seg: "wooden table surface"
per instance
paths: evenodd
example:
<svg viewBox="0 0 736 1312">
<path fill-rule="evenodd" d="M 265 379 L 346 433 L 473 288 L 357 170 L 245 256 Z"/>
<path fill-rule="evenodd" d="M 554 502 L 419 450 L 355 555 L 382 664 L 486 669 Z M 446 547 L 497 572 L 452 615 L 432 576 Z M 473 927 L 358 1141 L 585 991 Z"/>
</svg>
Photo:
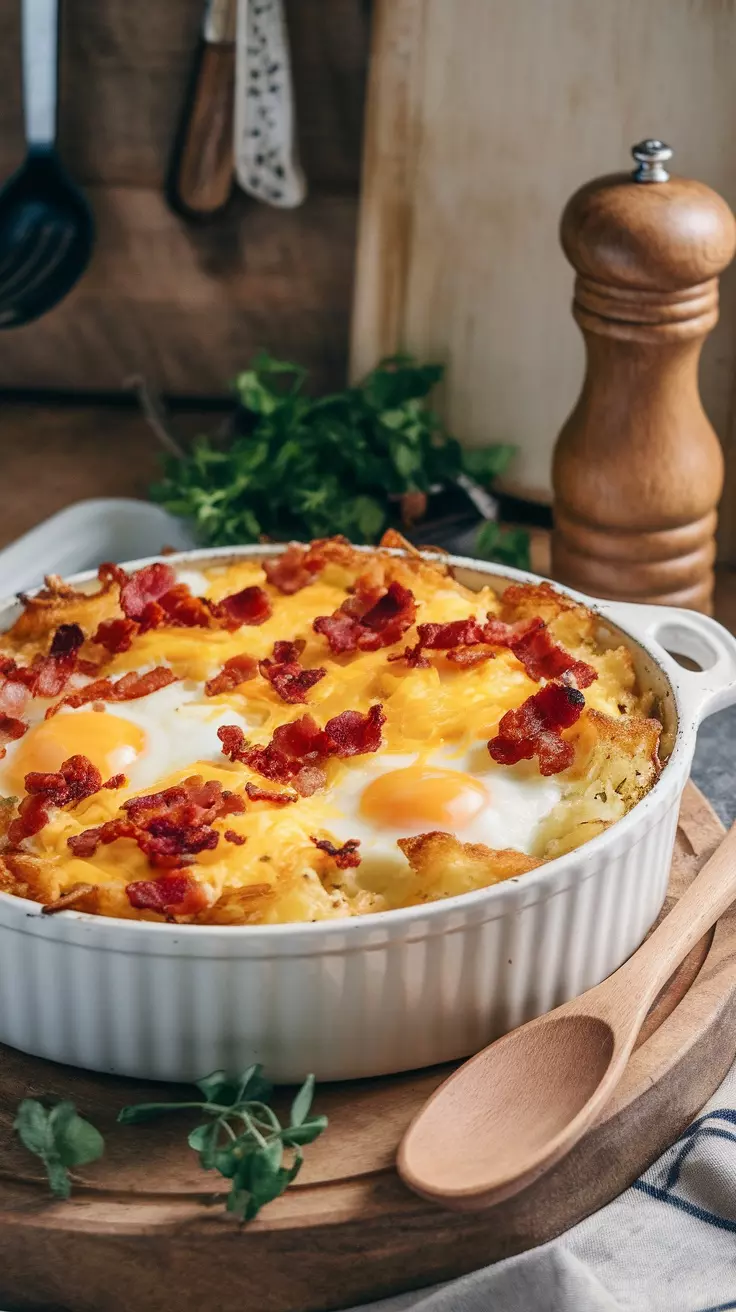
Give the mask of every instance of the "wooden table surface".
<svg viewBox="0 0 736 1312">
<path fill-rule="evenodd" d="M 0 485 L 5 493 L 0 528 L 0 549 L 48 516 L 76 501 L 99 496 L 146 496 L 147 487 L 159 474 L 158 448 L 147 423 L 137 406 L 55 404 L 35 404 L 5 400 L 0 403 Z M 736 633 L 736 570 L 721 565 L 717 570 L 716 617 Z M 213 429 L 220 422 L 216 413 L 186 409 L 172 417 L 172 427 L 183 439 Z M 532 567 L 539 572 L 547 573 L 549 556 L 546 532 L 532 531 Z"/>
</svg>

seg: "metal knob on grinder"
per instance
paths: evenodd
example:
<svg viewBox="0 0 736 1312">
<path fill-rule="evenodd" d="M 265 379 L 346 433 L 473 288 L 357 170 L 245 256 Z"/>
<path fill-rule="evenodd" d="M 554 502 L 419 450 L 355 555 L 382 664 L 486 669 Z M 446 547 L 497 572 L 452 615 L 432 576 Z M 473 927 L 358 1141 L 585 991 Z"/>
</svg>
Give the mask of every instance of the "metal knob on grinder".
<svg viewBox="0 0 736 1312">
<path fill-rule="evenodd" d="M 593 595 L 711 609 L 717 506 L 724 478 L 720 444 L 700 402 L 697 373 L 703 341 L 718 319 L 718 276 L 729 264 L 736 248 L 736 223 L 727 202 L 703 183 L 670 175 L 665 167 L 674 152 L 662 142 L 652 138 L 633 147 L 635 171 L 593 179 L 570 198 L 561 220 L 561 243 L 576 272 L 573 314 L 585 338 L 587 362 L 582 392 L 557 441 L 553 462 L 554 518 L 552 569 L 554 577 Z"/>
</svg>

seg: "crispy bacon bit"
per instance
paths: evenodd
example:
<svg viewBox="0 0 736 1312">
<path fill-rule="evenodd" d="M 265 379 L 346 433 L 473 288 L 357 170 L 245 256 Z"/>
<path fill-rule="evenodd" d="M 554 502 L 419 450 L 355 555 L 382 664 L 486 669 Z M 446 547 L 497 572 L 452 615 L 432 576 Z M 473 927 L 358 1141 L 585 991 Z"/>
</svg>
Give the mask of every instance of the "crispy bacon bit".
<svg viewBox="0 0 736 1312">
<path fill-rule="evenodd" d="M 471 617 L 465 620 L 459 620 L 442 623 L 427 623 L 418 625 L 417 632 L 420 645 L 424 648 L 435 650 L 447 650 L 460 646 L 470 646 L 486 641 L 484 626 L 476 618 Z"/>
<path fill-rule="evenodd" d="M 311 795 L 326 782 L 323 767 L 325 761 L 333 756 L 346 757 L 377 751 L 381 743 L 381 727 L 385 721 L 382 705 L 378 704 L 371 707 L 367 714 L 348 710 L 329 720 L 323 730 L 308 713 L 288 724 L 277 727 L 270 742 L 264 746 L 250 746 L 238 726 L 222 726 L 217 731 L 224 753 L 230 760 L 242 762 L 264 777 L 279 783 L 291 783 L 302 796 Z"/>
<path fill-rule="evenodd" d="M 112 654 L 118 654 L 129 650 L 132 645 L 133 637 L 139 632 L 139 627 L 135 620 L 123 618 L 101 621 L 93 637 L 92 641 L 102 646 Z"/>
<path fill-rule="evenodd" d="M 194 595 L 186 584 L 178 583 L 159 598 L 157 603 L 164 614 L 158 622 L 176 627 L 192 628 L 197 627 L 210 628 L 213 623 L 212 609 L 206 599 Z"/>
<path fill-rule="evenodd" d="M 117 790 L 126 786 L 128 781 L 127 776 L 123 773 L 118 773 L 107 780 L 102 786 L 104 788 L 110 790 Z"/>
<path fill-rule="evenodd" d="M 234 829 L 229 828 L 224 831 L 223 837 L 230 843 L 237 846 L 243 846 L 247 841 L 245 836 L 237 833 Z"/>
<path fill-rule="evenodd" d="M 12 699 L 19 708 L 29 696 L 47 698 L 56 696 L 62 692 L 72 674 L 86 666 L 88 662 L 79 660 L 78 651 L 85 639 L 80 625 L 76 624 L 63 624 L 56 629 L 48 655 L 37 654 L 30 666 L 20 666 L 9 656 L 0 659 L 0 708 L 9 714 L 14 712 L 7 703 Z M 25 696 L 19 692 L 18 684 L 25 688 Z"/>
<path fill-rule="evenodd" d="M 10 824 L 7 835 L 11 847 L 15 847 L 25 838 L 36 834 L 47 824 L 50 817 L 46 799 L 41 795 L 28 795 L 21 801 L 18 811 L 18 815 Z"/>
<path fill-rule="evenodd" d="M 103 593 L 111 590 L 113 585 L 118 585 L 121 589 L 127 582 L 129 577 L 126 571 L 114 562 L 103 562 L 98 569 L 98 578 L 102 586 Z"/>
<path fill-rule="evenodd" d="M 562 678 L 579 688 L 588 686 L 598 677 L 595 669 L 584 662 L 577 660 L 551 638 L 543 620 L 539 615 L 511 625 L 489 613 L 484 623 L 474 618 L 443 623 L 425 623 L 417 626 L 418 642 L 414 647 L 407 647 L 402 654 L 389 657 L 389 661 L 403 661 L 410 668 L 424 668 L 430 663 L 422 653 L 426 650 L 439 650 L 445 652 L 449 661 L 463 666 L 470 667 L 493 657 L 492 647 L 499 646 L 510 649 L 524 667 L 529 677 L 537 682 Z"/>
<path fill-rule="evenodd" d="M 309 549 L 292 542 L 282 554 L 273 560 L 266 560 L 263 566 L 267 581 L 285 595 L 292 595 L 312 582 L 316 573 L 322 568 L 322 562 L 311 555 Z"/>
<path fill-rule="evenodd" d="M 305 670 L 298 659 L 304 648 L 304 642 L 300 640 L 296 642 L 278 641 L 274 645 L 272 658 L 260 661 L 259 666 L 260 673 L 272 686 L 281 699 L 289 704 L 306 703 L 308 690 L 324 677 L 327 671 L 323 666 Z"/>
<path fill-rule="evenodd" d="M 579 660 L 575 660 L 569 668 L 564 671 L 561 677 L 561 682 L 570 684 L 578 689 L 582 689 L 587 687 L 598 678 L 598 673 L 591 665 Z"/>
<path fill-rule="evenodd" d="M 77 650 L 84 643 L 84 634 L 80 626 L 74 623 L 60 625 L 55 632 L 50 649 L 50 656 L 67 655 Z"/>
<path fill-rule="evenodd" d="M 246 653 L 242 653 L 227 660 L 220 671 L 206 682 L 205 687 L 206 696 L 214 696 L 230 691 L 254 677 L 258 668 L 258 662 L 251 656 Z"/>
<path fill-rule="evenodd" d="M 157 562 L 137 570 L 134 574 L 125 577 L 125 581 L 121 583 L 120 604 L 126 618 L 138 621 L 144 619 L 147 607 L 152 603 L 158 602 L 161 597 L 176 585 L 176 576 L 172 566 Z"/>
<path fill-rule="evenodd" d="M 357 650 L 373 651 L 395 644 L 416 619 L 416 603 L 412 592 L 396 581 L 391 582 L 385 592 L 378 595 L 371 589 L 367 596 L 361 595 L 360 580 L 356 583 L 356 596 L 350 598 L 330 616 L 317 617 L 313 622 L 314 631 L 325 636 L 333 653 L 340 654 Z"/>
<path fill-rule="evenodd" d="M 385 723 L 386 717 L 380 704 L 374 704 L 365 715 L 356 711 L 348 710 L 329 720 L 325 726 L 325 733 L 332 745 L 329 754 L 344 757 L 377 752 L 381 745 L 381 727 Z"/>
<path fill-rule="evenodd" d="M 95 885 L 81 883 L 77 883 L 52 902 L 42 906 L 42 914 L 48 915 L 53 914 L 69 909 L 77 909 L 94 910 L 96 905 L 99 891 Z"/>
<path fill-rule="evenodd" d="M 414 646 L 407 646 L 403 652 L 393 654 L 388 657 L 388 662 L 404 662 L 409 669 L 425 668 L 429 668 L 431 664 L 430 660 L 422 654 L 422 646 L 421 642 L 417 642 Z"/>
<path fill-rule="evenodd" d="M 148 910 L 168 916 L 185 915 L 194 915 L 210 906 L 210 892 L 187 872 L 173 872 L 153 880 L 132 882 L 126 886 L 126 894 L 132 907 L 141 910 Z"/>
<path fill-rule="evenodd" d="M 578 690 L 561 683 L 549 683 L 517 708 L 510 710 L 501 718 L 498 735 L 489 741 L 488 749 L 491 756 L 498 764 L 509 765 L 537 756 L 541 775 L 557 774 L 571 765 L 574 758 L 574 745 L 563 739 L 560 731 L 577 722 L 585 703 L 584 695 Z"/>
<path fill-rule="evenodd" d="M 242 755 L 248 745 L 243 731 L 240 727 L 232 725 L 218 727 L 217 733 L 222 745 L 221 749 L 224 755 L 232 761 L 242 760 Z"/>
<path fill-rule="evenodd" d="M 465 667 L 473 667 L 496 657 L 494 651 L 487 647 L 458 647 L 447 651 L 447 661 Z"/>
<path fill-rule="evenodd" d="M 120 587 L 120 604 L 126 619 L 103 621 L 99 626 L 94 639 L 113 653 L 129 650 L 134 634 L 162 626 L 236 629 L 245 624 L 254 625 L 262 624 L 272 613 L 271 603 L 265 591 L 257 586 L 248 587 L 217 602 L 194 595 L 186 584 L 177 582 L 175 571 L 167 564 L 156 562 L 129 576 L 114 566 L 103 567 Z"/>
<path fill-rule="evenodd" d="M 225 597 L 215 607 L 216 613 L 226 627 L 234 629 L 243 625 L 256 626 L 263 624 L 272 614 L 272 604 L 267 594 L 260 586 L 249 586 L 238 592 Z"/>
<path fill-rule="evenodd" d="M 330 840 L 320 840 L 310 835 L 310 841 L 319 849 L 328 855 L 340 869 L 346 869 L 352 867 L 358 867 L 361 863 L 361 858 L 357 850 L 361 844 L 359 839 L 350 839 L 345 842 L 342 847 L 338 848 Z"/>
<path fill-rule="evenodd" d="M 219 833 L 212 827 L 214 820 L 245 811 L 245 803 L 242 797 L 223 789 L 219 781 L 204 781 L 201 776 L 191 776 L 180 784 L 159 792 L 129 799 L 121 805 L 126 817 L 112 820 L 67 839 L 68 845 L 76 856 L 91 857 L 100 844 L 108 844 L 125 838 L 133 840 L 154 867 L 180 867 L 201 851 L 215 849 L 219 840 Z"/>
<path fill-rule="evenodd" d="M 75 672 L 77 664 L 77 655 L 75 650 L 59 655 L 50 654 L 31 665 L 31 670 L 36 674 L 32 686 L 32 692 L 34 696 L 44 698 L 54 697 L 63 691 L 71 676 Z"/>
<path fill-rule="evenodd" d="M 317 617 L 313 622 L 314 631 L 326 637 L 331 651 L 335 654 L 343 654 L 357 650 L 359 638 L 363 631 L 359 621 L 346 614 L 340 608 L 330 616 Z"/>
<path fill-rule="evenodd" d="M 11 846 L 17 846 L 23 839 L 40 831 L 49 820 L 49 807 L 74 804 L 99 791 L 103 783 L 99 770 L 83 755 L 75 755 L 63 762 L 58 772 L 30 772 L 25 777 L 26 796 L 19 805 L 18 817 L 9 825 L 8 836 Z"/>
<path fill-rule="evenodd" d="M 485 625 L 473 617 L 441 623 L 425 623 L 417 626 L 418 641 L 414 647 L 406 647 L 403 653 L 388 657 L 390 661 L 403 661 L 411 669 L 430 667 L 431 663 L 423 653 L 425 649 L 445 652 L 449 659 L 459 664 L 471 665 L 479 662 L 477 658 L 470 659 L 469 656 L 460 656 L 460 652 L 484 643 L 488 644 L 496 642 L 496 638 L 488 636 Z M 483 656 L 479 659 L 489 659 L 492 653 Z"/>
<path fill-rule="evenodd" d="M 383 638 L 381 645 L 386 646 L 398 640 L 405 631 L 414 623 L 416 616 L 416 603 L 412 592 L 398 582 L 392 581 L 383 595 L 379 597 L 361 619 L 362 625 Z"/>
<path fill-rule="evenodd" d="M 84 675 L 88 677 L 94 677 L 98 675 L 101 668 L 99 664 L 89 660 L 83 659 L 78 659 L 76 668 L 76 672 Z"/>
<path fill-rule="evenodd" d="M 262 789 L 258 785 L 248 782 L 245 786 L 245 791 L 248 797 L 252 801 L 261 801 L 281 805 L 298 801 L 298 795 L 294 793 L 275 792 Z"/>
<path fill-rule="evenodd" d="M 102 778 L 100 772 L 87 757 L 77 754 L 63 762 L 58 772 L 31 772 L 26 775 L 24 780 L 27 793 L 44 796 L 48 803 L 58 806 L 79 802 L 99 791 L 102 786 Z"/>
<path fill-rule="evenodd" d="M 293 641 L 276 641 L 273 647 L 272 658 L 276 663 L 285 664 L 299 661 L 306 645 L 305 639 L 297 639 Z"/>
<path fill-rule="evenodd" d="M 119 819 L 107 822 L 103 825 L 88 829 L 67 838 L 67 844 L 75 857 L 82 858 L 92 857 L 101 843 L 108 844 L 120 838 L 135 838 L 135 827 L 128 821 Z"/>
<path fill-rule="evenodd" d="M 222 788 L 221 782 L 214 780 L 204 781 L 202 776 L 195 775 L 189 777 L 181 783 L 159 792 L 135 797 L 124 803 L 122 809 L 126 811 L 134 822 L 142 826 L 147 824 L 151 818 L 155 821 L 163 815 L 171 822 L 183 826 L 210 824 L 216 819 L 229 814 L 244 812 L 245 806 L 242 798 Z"/>
<path fill-rule="evenodd" d="M 16 740 L 23 736 L 28 728 L 28 724 L 19 718 L 0 713 L 0 744 Z"/>
<path fill-rule="evenodd" d="M 99 679 L 67 695 L 46 711 L 46 718 L 50 718 L 60 710 L 62 706 L 68 706 L 75 709 L 92 702 L 118 702 L 137 699 L 148 695 L 176 681 L 178 677 L 167 667 L 159 666 L 151 670 L 140 674 L 132 670 L 115 681 L 108 679 Z"/>
<path fill-rule="evenodd" d="M 598 676 L 597 672 L 593 667 L 575 658 L 552 639 L 547 628 L 540 619 L 538 624 L 508 644 L 516 657 L 521 662 L 530 678 L 537 682 L 544 678 L 548 680 L 559 679 L 562 675 L 567 676 L 567 680 L 573 680 L 578 688 L 588 687 Z"/>
</svg>

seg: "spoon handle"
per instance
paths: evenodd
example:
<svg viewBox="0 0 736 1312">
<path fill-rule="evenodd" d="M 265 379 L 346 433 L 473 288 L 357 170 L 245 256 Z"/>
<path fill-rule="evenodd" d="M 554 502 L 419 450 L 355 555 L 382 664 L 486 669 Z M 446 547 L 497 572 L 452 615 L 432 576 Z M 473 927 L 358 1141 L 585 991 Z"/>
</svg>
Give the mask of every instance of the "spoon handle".
<svg viewBox="0 0 736 1312">
<path fill-rule="evenodd" d="M 23 98 L 26 139 L 29 147 L 43 149 L 53 146 L 56 133 L 58 29 L 58 0 L 22 0 L 22 32 Z"/>
<path fill-rule="evenodd" d="M 736 822 L 684 894 L 649 938 L 619 970 L 599 987 L 602 993 L 605 988 L 619 1015 L 623 999 L 627 1000 L 629 1013 L 642 1018 L 661 989 L 687 955 L 736 898 Z"/>
</svg>

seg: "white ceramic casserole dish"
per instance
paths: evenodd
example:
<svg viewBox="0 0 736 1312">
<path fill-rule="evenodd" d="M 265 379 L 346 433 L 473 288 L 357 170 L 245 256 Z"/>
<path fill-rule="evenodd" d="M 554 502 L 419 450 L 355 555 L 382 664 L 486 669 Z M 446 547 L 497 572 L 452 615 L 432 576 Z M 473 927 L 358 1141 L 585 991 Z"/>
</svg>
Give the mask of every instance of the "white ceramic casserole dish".
<svg viewBox="0 0 736 1312">
<path fill-rule="evenodd" d="M 104 1072 L 163 1080 L 190 1080 L 219 1067 L 235 1072 L 258 1060 L 277 1083 L 299 1080 L 310 1070 L 321 1080 L 352 1079 L 417 1068 L 467 1056 L 506 1031 L 591 987 L 617 968 L 640 943 L 664 903 L 681 793 L 689 775 L 698 725 L 708 715 L 736 701 L 736 640 L 714 620 L 686 610 L 580 599 L 600 613 L 602 628 L 632 649 L 641 681 L 657 693 L 669 759 L 652 791 L 611 829 L 578 849 L 518 878 L 444 901 L 341 921 L 263 926 L 182 926 L 106 918 L 73 911 L 45 917 L 37 903 L 0 893 L 0 1042 L 44 1058 Z M 540 581 L 536 575 L 448 556 L 460 581 L 470 587 Z M 166 557 L 167 563 L 184 566 L 275 555 L 276 547 L 200 550 Z M 0 629 L 13 622 L 17 603 L 0 604 Z M 701 666 L 698 672 L 682 668 L 667 652 L 681 653 Z M 71 579 L 80 585 L 95 576 L 87 573 Z"/>
</svg>

